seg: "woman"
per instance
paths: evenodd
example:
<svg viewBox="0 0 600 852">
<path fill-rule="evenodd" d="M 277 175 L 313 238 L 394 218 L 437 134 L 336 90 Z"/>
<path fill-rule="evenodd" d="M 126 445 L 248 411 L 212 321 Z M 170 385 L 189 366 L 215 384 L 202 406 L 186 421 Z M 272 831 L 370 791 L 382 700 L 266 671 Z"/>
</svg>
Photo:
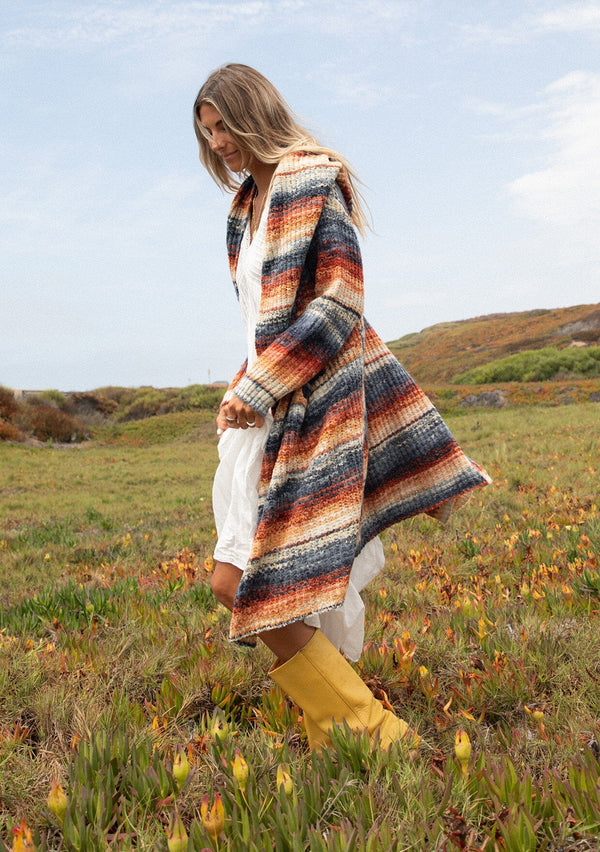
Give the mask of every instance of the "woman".
<svg viewBox="0 0 600 852">
<path fill-rule="evenodd" d="M 212 587 L 217 599 L 232 611 L 230 640 L 252 645 L 258 635 L 277 657 L 270 675 L 302 707 L 310 748 L 319 749 L 328 743 L 332 724 L 346 722 L 355 730 L 364 730 L 383 747 L 401 739 L 412 747 L 419 739 L 404 721 L 382 707 L 338 649 L 357 660 L 362 647 L 364 619 L 359 590 L 383 567 L 383 556 L 378 534 L 389 525 L 423 511 L 444 519 L 469 491 L 489 481 L 486 474 L 463 455 L 438 413 L 363 318 L 362 266 L 356 231 L 364 228 L 365 218 L 349 164 L 336 152 L 324 147 L 296 122 L 281 95 L 266 78 L 250 67 L 233 63 L 214 71 L 200 90 L 194 106 L 194 123 L 202 162 L 219 185 L 236 192 L 228 219 L 227 240 L 230 268 L 246 327 L 249 357 L 227 389 L 217 420 L 220 462 L 212 495 L 218 532 Z"/>
</svg>

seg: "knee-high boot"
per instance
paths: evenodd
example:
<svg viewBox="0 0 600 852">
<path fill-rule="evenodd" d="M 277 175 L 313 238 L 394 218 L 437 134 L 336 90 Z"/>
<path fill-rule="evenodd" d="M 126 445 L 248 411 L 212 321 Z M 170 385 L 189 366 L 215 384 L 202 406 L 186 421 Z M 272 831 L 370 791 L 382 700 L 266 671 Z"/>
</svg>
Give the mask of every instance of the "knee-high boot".
<svg viewBox="0 0 600 852">
<path fill-rule="evenodd" d="M 316 630 L 308 643 L 289 660 L 273 668 L 270 673 L 275 682 L 303 709 L 310 748 L 318 750 L 330 743 L 329 732 L 335 724 L 346 721 L 353 730 L 367 730 L 371 738 L 379 731 L 379 745 L 385 749 L 393 742 L 402 740 L 408 749 L 414 749 L 418 745 L 420 738 L 404 721 L 385 708 L 374 696 L 358 674 L 320 630 Z"/>
</svg>

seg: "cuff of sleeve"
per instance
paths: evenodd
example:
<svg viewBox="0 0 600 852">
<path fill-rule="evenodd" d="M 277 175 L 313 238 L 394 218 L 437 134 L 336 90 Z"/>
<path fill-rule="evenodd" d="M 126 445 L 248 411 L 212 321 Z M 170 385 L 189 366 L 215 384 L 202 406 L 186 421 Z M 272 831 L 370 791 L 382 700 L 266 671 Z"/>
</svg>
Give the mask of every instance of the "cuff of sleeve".
<svg viewBox="0 0 600 852">
<path fill-rule="evenodd" d="M 233 391 L 233 393 L 254 410 L 264 417 L 277 401 L 275 397 L 264 388 L 261 384 L 247 375 L 242 378 Z"/>
</svg>

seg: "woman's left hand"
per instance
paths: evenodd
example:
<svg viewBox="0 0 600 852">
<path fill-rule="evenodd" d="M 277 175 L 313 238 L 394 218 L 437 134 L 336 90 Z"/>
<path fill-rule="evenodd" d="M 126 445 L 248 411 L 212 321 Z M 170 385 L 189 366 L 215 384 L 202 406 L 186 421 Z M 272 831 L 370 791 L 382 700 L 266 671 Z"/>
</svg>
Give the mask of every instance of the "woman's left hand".
<svg viewBox="0 0 600 852">
<path fill-rule="evenodd" d="M 245 429 L 263 426 L 264 418 L 259 413 L 254 410 L 246 403 L 234 395 L 232 398 L 222 405 L 219 414 L 218 425 L 222 428 L 238 428 Z"/>
</svg>

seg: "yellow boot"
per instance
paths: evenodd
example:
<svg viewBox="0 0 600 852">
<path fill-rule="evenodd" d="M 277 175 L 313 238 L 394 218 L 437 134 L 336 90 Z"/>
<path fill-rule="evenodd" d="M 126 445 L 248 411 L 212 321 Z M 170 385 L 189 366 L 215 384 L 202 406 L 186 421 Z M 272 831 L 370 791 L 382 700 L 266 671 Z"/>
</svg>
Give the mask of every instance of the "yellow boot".
<svg viewBox="0 0 600 852">
<path fill-rule="evenodd" d="M 383 707 L 357 673 L 321 631 L 317 629 L 307 644 L 288 661 L 273 668 L 270 673 L 275 682 L 303 709 L 310 748 L 318 750 L 330 743 L 329 733 L 334 725 L 346 721 L 353 730 L 367 730 L 372 740 L 379 731 L 379 746 L 387 749 L 392 742 L 404 740 L 408 749 L 417 747 L 420 738 L 405 722 Z"/>
<path fill-rule="evenodd" d="M 310 717 L 303 708 L 303 717 L 304 725 L 310 750 L 320 751 L 323 746 L 329 743 L 329 738 Z"/>
</svg>

